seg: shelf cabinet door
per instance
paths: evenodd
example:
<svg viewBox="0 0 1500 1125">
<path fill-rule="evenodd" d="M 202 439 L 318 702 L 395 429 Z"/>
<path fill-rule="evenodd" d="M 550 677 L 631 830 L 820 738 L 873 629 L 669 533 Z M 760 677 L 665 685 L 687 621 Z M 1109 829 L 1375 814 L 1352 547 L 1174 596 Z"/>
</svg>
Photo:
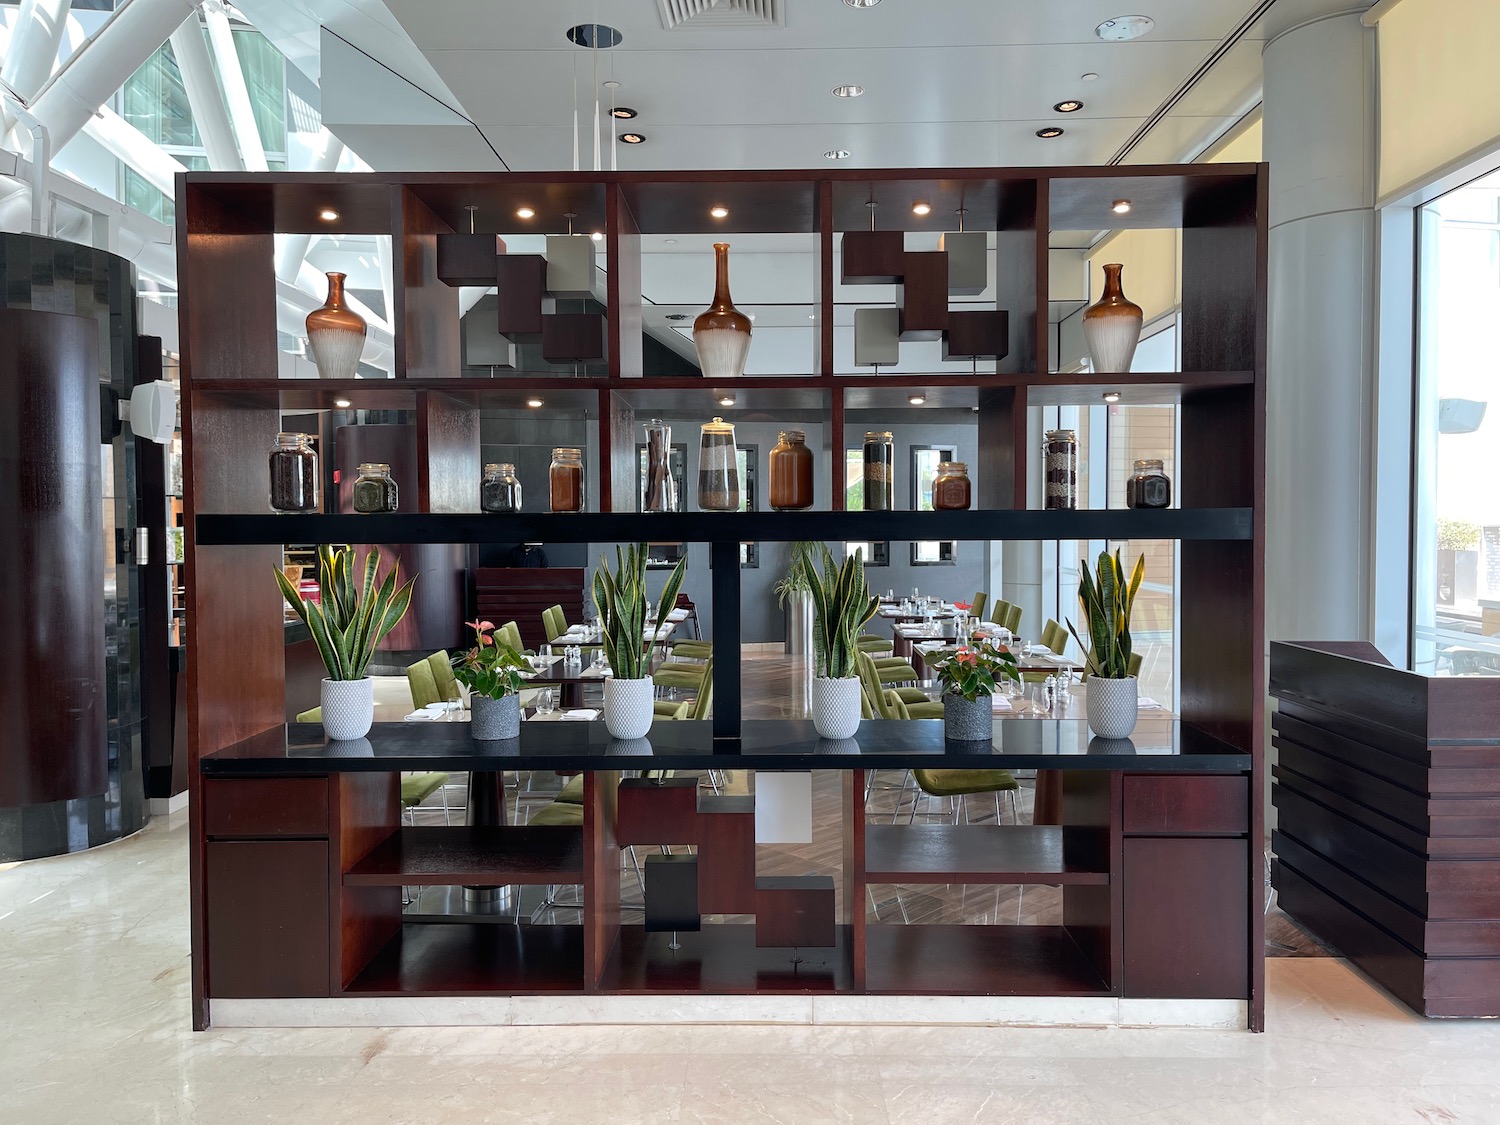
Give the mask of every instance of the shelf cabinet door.
<svg viewBox="0 0 1500 1125">
<path fill-rule="evenodd" d="M 1131 997 L 1245 999 L 1248 995 L 1248 957 L 1245 938 L 1249 931 L 1247 873 L 1249 844 L 1242 838 L 1126 838 L 1123 843 L 1123 885 L 1124 995 Z"/>
<path fill-rule="evenodd" d="M 206 881 L 205 910 L 208 963 L 208 996 L 216 998 L 268 998 L 328 996 L 330 986 L 329 857 L 327 841 L 268 840 L 264 841 L 211 841 L 206 844 Z"/>
</svg>

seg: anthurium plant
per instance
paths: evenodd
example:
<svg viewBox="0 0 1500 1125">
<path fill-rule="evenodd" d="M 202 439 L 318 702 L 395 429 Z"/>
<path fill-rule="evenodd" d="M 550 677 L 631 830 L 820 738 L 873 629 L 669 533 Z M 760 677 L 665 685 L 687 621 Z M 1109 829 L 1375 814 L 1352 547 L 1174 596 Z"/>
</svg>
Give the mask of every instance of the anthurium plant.
<svg viewBox="0 0 1500 1125">
<path fill-rule="evenodd" d="M 985 695 L 993 695 L 998 681 L 1005 679 L 1019 680 L 1016 658 L 1008 651 L 990 649 L 986 647 L 974 648 L 965 646 L 958 649 L 938 666 L 938 677 L 943 693 L 961 696 L 970 703 Z"/>
<path fill-rule="evenodd" d="M 475 642 L 472 648 L 453 657 L 451 662 L 455 678 L 474 694 L 496 700 L 519 693 L 526 683 L 521 671 L 530 667 L 527 660 L 512 647 L 494 636 L 494 622 L 477 620 L 464 623 L 475 633 Z"/>
<path fill-rule="evenodd" d="M 593 579 L 593 601 L 600 620 L 602 644 L 616 680 L 642 680 L 649 672 L 653 638 L 648 630 L 645 581 L 648 546 L 643 542 L 624 548 L 616 547 L 617 563 L 612 574 L 602 557 Z M 685 574 L 687 556 L 685 552 L 668 577 L 661 595 L 654 620 L 662 624 L 674 605 Z"/>
<path fill-rule="evenodd" d="M 845 679 L 857 676 L 858 635 L 860 630 L 876 613 L 879 601 L 869 592 L 860 549 L 837 565 L 825 544 L 819 544 L 822 561 L 822 574 L 812 574 L 810 585 L 814 611 L 814 647 L 819 674 L 831 679 Z"/>
<path fill-rule="evenodd" d="M 1087 644 L 1069 619 L 1068 628 L 1082 650 L 1087 653 L 1089 674 L 1106 679 L 1128 679 L 1132 650 L 1130 619 L 1134 599 L 1144 578 L 1144 556 L 1139 557 L 1127 583 L 1124 573 L 1119 550 L 1112 556 L 1106 551 L 1101 552 L 1097 561 L 1097 579 L 1085 561 L 1081 559 L 1079 595 L 1089 639 Z"/>
<path fill-rule="evenodd" d="M 366 559 L 362 585 L 357 590 L 353 576 L 353 548 L 322 545 L 318 547 L 320 602 L 302 598 L 299 590 L 278 567 L 274 572 L 285 600 L 309 628 L 331 681 L 348 681 L 364 679 L 377 645 L 401 620 L 410 605 L 415 577 L 398 587 L 399 566 L 393 566 L 382 582 L 375 584 L 382 556 L 378 548 L 372 546 Z"/>
</svg>

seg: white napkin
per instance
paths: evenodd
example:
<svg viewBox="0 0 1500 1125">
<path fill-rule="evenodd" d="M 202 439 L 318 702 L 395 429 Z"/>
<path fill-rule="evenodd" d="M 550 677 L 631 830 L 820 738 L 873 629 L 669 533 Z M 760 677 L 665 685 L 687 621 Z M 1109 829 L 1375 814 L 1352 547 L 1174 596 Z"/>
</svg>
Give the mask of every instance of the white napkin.
<svg viewBox="0 0 1500 1125">
<path fill-rule="evenodd" d="M 569 626 L 564 635 L 581 637 L 586 634 L 587 630 L 585 625 L 580 624 L 574 624 Z"/>
<path fill-rule="evenodd" d="M 993 713 L 1012 712 L 1013 710 L 1010 700 L 1000 695 L 991 695 L 992 703 L 991 705 Z"/>
<path fill-rule="evenodd" d="M 689 616 L 689 611 L 685 609 L 673 609 L 667 616 L 667 620 L 676 623 L 684 622 Z"/>
<path fill-rule="evenodd" d="M 441 713 L 431 712 L 424 709 L 420 709 L 404 716 L 403 721 L 410 722 L 427 722 L 436 721 L 441 718 Z"/>
<path fill-rule="evenodd" d="M 599 710 L 585 708 L 568 710 L 561 715 L 562 721 L 577 721 L 588 722 L 593 721 L 599 717 Z"/>
<path fill-rule="evenodd" d="M 1164 706 L 1159 702 L 1150 697 L 1140 696 L 1137 701 L 1138 709 L 1143 710 L 1165 710 Z"/>
<path fill-rule="evenodd" d="M 1070 666 L 1072 663 L 1071 659 L 1065 656 L 1053 654 L 1049 651 L 1041 653 L 1043 658 L 1049 662 L 1060 665 Z"/>
</svg>

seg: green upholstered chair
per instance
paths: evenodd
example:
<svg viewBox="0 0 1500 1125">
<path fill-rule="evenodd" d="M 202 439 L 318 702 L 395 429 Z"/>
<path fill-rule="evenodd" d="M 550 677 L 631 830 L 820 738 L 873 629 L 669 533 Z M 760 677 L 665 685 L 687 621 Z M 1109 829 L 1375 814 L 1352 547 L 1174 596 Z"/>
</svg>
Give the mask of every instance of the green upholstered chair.
<svg viewBox="0 0 1500 1125">
<path fill-rule="evenodd" d="M 983 621 L 984 610 L 988 600 L 987 592 L 976 592 L 973 596 L 970 608 L 967 612 L 976 620 Z"/>
<path fill-rule="evenodd" d="M 1016 798 L 1019 785 L 1011 773 L 1003 769 L 964 770 L 960 769 L 913 769 L 912 776 L 921 791 L 931 796 L 949 798 L 952 804 L 953 823 L 959 823 L 960 815 L 967 821 L 967 805 L 963 798 L 970 795 L 989 793 L 994 794 L 996 823 L 1000 821 L 1000 793 L 1004 792 L 1010 795 L 1013 820 L 1018 820 L 1018 804 Z M 909 820 L 914 819 L 917 804 L 914 798 Z"/>
<path fill-rule="evenodd" d="M 880 662 L 869 658 L 867 654 L 859 654 L 857 672 L 861 677 L 867 672 L 863 665 L 868 664 L 873 668 L 874 678 L 885 690 L 887 694 L 893 694 L 904 702 L 913 703 L 928 701 L 928 695 L 918 687 L 910 686 L 888 686 L 892 681 L 882 675 L 884 668 Z M 897 683 L 916 680 L 915 670 L 907 665 L 907 671 Z"/>
<path fill-rule="evenodd" d="M 679 720 L 687 718 L 693 701 L 687 700 L 654 700 L 653 705 L 653 717 L 668 720 Z"/>
<path fill-rule="evenodd" d="M 684 639 L 676 642 L 671 646 L 670 653 L 672 659 L 695 660 L 699 661 L 708 659 L 712 655 L 713 646 L 711 641 L 692 639 Z"/>
<path fill-rule="evenodd" d="M 447 783 L 449 775 L 443 772 L 423 772 L 402 775 L 400 783 L 400 799 L 403 812 L 411 823 L 414 823 L 414 811 L 428 797 L 442 789 Z M 448 810 L 445 802 L 444 808 L 445 822 L 448 818 Z"/>
<path fill-rule="evenodd" d="M 1022 608 L 1018 605 L 1010 604 L 1003 625 L 1014 634 L 1019 634 L 1022 620 Z"/>
<path fill-rule="evenodd" d="M 297 714 L 294 721 L 298 723 L 321 723 L 321 707 L 319 706 Z"/>
<path fill-rule="evenodd" d="M 860 635 L 855 642 L 859 651 L 873 654 L 879 652 L 889 653 L 893 651 L 894 643 L 892 638 L 868 633 Z"/>
<path fill-rule="evenodd" d="M 532 814 L 527 821 L 527 825 L 582 825 L 584 820 L 584 808 L 582 803 L 571 803 L 554 800 Z"/>
<path fill-rule="evenodd" d="M 542 621 L 549 644 L 555 642 L 560 636 L 566 632 L 568 627 L 564 613 L 560 605 L 554 605 L 542 611 Z"/>
<path fill-rule="evenodd" d="M 655 687 L 701 691 L 704 683 L 711 680 L 713 661 L 711 654 L 708 659 L 702 663 L 668 664 L 661 666 L 652 673 L 652 680 Z"/>
<path fill-rule="evenodd" d="M 425 659 L 407 667 L 406 672 L 414 708 L 420 710 L 432 704 L 444 701 L 444 697 L 439 690 L 431 663 Z"/>
<path fill-rule="evenodd" d="M 1139 678 L 1140 673 L 1143 663 L 1143 657 L 1141 653 L 1133 653 L 1128 661 L 1127 671 L 1130 676 Z M 1088 657 L 1084 661 L 1084 670 L 1081 678 L 1086 681 L 1091 676 L 1088 667 Z"/>
<path fill-rule="evenodd" d="M 1013 604 L 1003 599 L 997 599 L 993 605 L 991 613 L 991 620 L 994 624 L 1005 627 L 1006 615 Z"/>
<path fill-rule="evenodd" d="M 432 668 L 434 680 L 440 699 L 448 701 L 459 701 L 462 697 L 458 683 L 454 674 L 448 652 L 444 650 L 431 654 L 427 659 Z"/>
<path fill-rule="evenodd" d="M 1063 655 L 1069 642 L 1069 635 L 1067 629 L 1056 621 L 1049 619 L 1039 639 L 1041 644 L 1056 654 Z M 1044 671 L 1031 671 L 1022 673 L 1022 681 L 1028 683 L 1041 683 L 1054 673 Z"/>
<path fill-rule="evenodd" d="M 857 654 L 857 667 L 862 693 L 867 697 L 874 717 L 893 719 L 928 718 L 942 717 L 942 705 L 926 698 L 925 694 L 916 689 L 887 689 L 880 681 L 875 666 L 866 654 Z"/>
<path fill-rule="evenodd" d="M 532 655 L 531 651 L 524 648 L 521 636 L 517 622 L 513 620 L 503 624 L 495 631 L 495 635 L 507 645 L 524 655 Z"/>
</svg>

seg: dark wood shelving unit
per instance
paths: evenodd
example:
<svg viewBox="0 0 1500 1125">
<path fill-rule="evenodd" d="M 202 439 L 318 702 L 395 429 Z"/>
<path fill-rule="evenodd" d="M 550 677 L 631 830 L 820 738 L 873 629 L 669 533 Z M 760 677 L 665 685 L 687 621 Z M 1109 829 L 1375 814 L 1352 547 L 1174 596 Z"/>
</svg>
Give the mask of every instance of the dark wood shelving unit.
<svg viewBox="0 0 1500 1125">
<path fill-rule="evenodd" d="M 1259 165 L 582 173 L 184 174 L 177 190 L 186 540 L 194 1026 L 210 1025 L 210 998 L 537 993 L 914 993 L 990 995 L 1211 997 L 1243 1001 L 1252 1029 L 1263 1023 L 1260 827 L 1263 821 L 1266 219 L 1267 169 Z M 740 540 L 1177 540 L 1182 739 L 1223 748 L 1223 762 L 1180 776 L 1152 775 L 1146 756 L 1108 768 L 1060 768 L 1061 827 L 893 831 L 863 825 L 861 764 L 830 762 L 845 771 L 844 902 L 854 906 L 829 949 L 756 948 L 756 925 L 718 924 L 671 939 L 621 922 L 616 790 L 625 758 L 585 766 L 583 829 L 547 836 L 530 829 L 402 829 L 393 762 L 424 769 L 423 754 L 308 766 L 287 755 L 283 610 L 272 574 L 288 541 L 410 545 L 628 542 L 644 537 L 709 545 L 716 653 L 710 759 L 754 734 L 740 719 Z M 642 351 L 641 243 L 652 235 L 800 233 L 817 249 L 807 368 L 720 384 L 651 371 Z M 602 231 L 606 282 L 602 376 L 462 378 L 458 284 L 481 279 L 496 236 L 561 232 L 569 210 L 579 230 Z M 1049 375 L 1048 237 L 1052 230 L 1174 227 L 1181 231 L 1180 373 Z M 637 420 L 669 407 L 711 415 L 729 390 L 756 417 L 825 423 L 816 512 L 637 516 Z M 392 239 L 394 355 L 390 379 L 279 380 L 274 249 L 277 234 L 331 233 L 319 211 L 338 211 L 337 232 Z M 1118 392 L 1120 404 L 1178 407 L 1177 509 L 1050 512 L 1027 510 L 1030 407 L 1097 404 Z M 267 514 L 265 462 L 285 412 L 333 410 L 345 399 L 356 409 L 406 412 L 417 440 L 398 515 Z M 967 512 L 845 512 L 845 435 L 882 416 L 916 422 L 963 418 L 979 435 L 970 465 L 976 508 Z M 541 412 L 597 432 L 588 514 L 481 515 L 481 411 L 525 411 L 535 395 Z M 995 355 L 983 373 L 845 374 L 835 364 L 836 251 L 847 235 L 876 275 L 911 277 L 911 323 L 929 335 L 952 325 L 953 355 Z M 884 881 L 1061 884 L 1063 926 L 892 926 L 864 921 L 865 887 Z M 417 923 L 402 919 L 399 886 L 581 883 L 582 926 Z M 994 298 L 944 310 L 931 252 L 905 254 L 903 234 L 937 231 L 958 206 L 994 246 Z M 282 772 L 252 777 L 232 765 L 264 744 Z M 914 198 L 933 204 L 929 220 L 909 213 Z M 870 240 L 869 201 L 883 202 Z"/>
<path fill-rule="evenodd" d="M 868 883 L 904 884 L 927 883 L 1107 885 L 1110 880 L 1107 855 L 1084 856 L 1082 847 L 1067 848 L 1064 827 L 1055 825 L 870 825 L 866 827 L 865 878 Z"/>
<path fill-rule="evenodd" d="M 392 834 L 343 875 L 344 886 L 387 886 L 449 884 L 484 885 L 557 884 L 581 884 L 585 867 L 582 829 L 565 826 L 503 827 L 493 828 L 462 826 L 407 826 Z"/>
</svg>

